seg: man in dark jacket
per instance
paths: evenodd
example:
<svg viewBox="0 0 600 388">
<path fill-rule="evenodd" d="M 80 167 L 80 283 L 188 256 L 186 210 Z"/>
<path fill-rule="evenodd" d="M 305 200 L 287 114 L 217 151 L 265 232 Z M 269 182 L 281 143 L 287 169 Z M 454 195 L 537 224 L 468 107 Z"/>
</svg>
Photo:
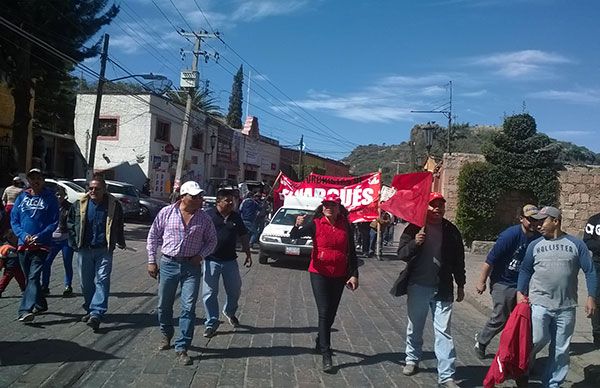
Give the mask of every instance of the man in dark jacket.
<svg viewBox="0 0 600 388">
<path fill-rule="evenodd" d="M 21 301 L 18 314 L 19 320 L 26 323 L 33 321 L 35 313 L 43 312 L 48 309 L 47 302 L 41 290 L 40 278 L 45 260 L 52 242 L 52 234 L 58 225 L 59 205 L 55 195 L 52 191 L 45 187 L 44 177 L 39 169 L 33 168 L 26 174 L 30 187 L 19 194 L 15 201 L 11 214 L 11 226 L 14 233 L 18 238 L 18 248 L 20 265 L 27 279 L 27 285 Z"/>
<path fill-rule="evenodd" d="M 589 218 L 586 224 L 584 232 L 583 240 L 586 244 L 588 248 L 592 253 L 593 261 L 596 270 L 596 274 L 600 277 L 600 251 L 600 213 L 598 213 Z M 598 309 L 591 318 L 593 339 L 594 346 L 598 349 L 600 349 L 600 309 Z M 596 302 L 600 301 L 600 291 L 597 291 Z M 600 286 L 596 289 L 600 290 Z"/>
<path fill-rule="evenodd" d="M 100 322 L 107 310 L 110 287 L 110 277 L 112 269 L 113 252 L 115 248 L 125 249 L 123 212 L 120 202 L 106 190 L 106 183 L 102 175 L 95 174 L 89 184 L 89 191 L 71 207 L 67 222 L 69 234 L 69 244 L 77 253 L 82 293 L 84 297 L 83 307 L 87 312 L 81 319 L 96 332 L 99 328 Z"/>
<path fill-rule="evenodd" d="M 407 262 L 404 281 L 406 289 L 401 289 L 398 294 L 406 293 L 408 297 L 407 301 L 408 317 L 406 348 L 406 364 L 402 371 L 407 377 L 418 372 L 418 364 L 422 355 L 423 331 L 429 308 L 432 312 L 435 337 L 434 349 L 438 362 L 438 381 L 441 387 L 458 387 L 454 380 L 456 354 L 450 328 L 450 321 L 454 296 L 453 280 L 458 285 L 456 301 L 461 302 L 464 298 L 465 270 L 463 241 L 460 232 L 451 222 L 443 218 L 445 211 L 445 200 L 441 193 L 430 193 L 426 224 L 423 229 L 411 223 L 405 230 L 400 240 L 398 253 L 399 259 Z"/>
</svg>

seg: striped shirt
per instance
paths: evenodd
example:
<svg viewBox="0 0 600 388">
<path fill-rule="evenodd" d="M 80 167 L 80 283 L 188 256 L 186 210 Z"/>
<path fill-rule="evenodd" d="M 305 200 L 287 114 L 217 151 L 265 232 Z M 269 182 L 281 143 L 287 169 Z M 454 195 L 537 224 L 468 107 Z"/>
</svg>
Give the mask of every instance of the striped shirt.
<svg viewBox="0 0 600 388">
<path fill-rule="evenodd" d="M 217 243 L 217 237 L 214 225 L 210 217 L 200 208 L 193 214 L 188 224 L 184 224 L 182 215 L 179 209 L 180 201 L 169 206 L 165 207 L 159 212 L 150 229 L 147 240 L 148 264 L 156 264 L 156 259 L 157 251 L 160 245 L 162 254 L 175 258 L 185 259 L 199 255 L 203 258 L 213 253 Z"/>
</svg>

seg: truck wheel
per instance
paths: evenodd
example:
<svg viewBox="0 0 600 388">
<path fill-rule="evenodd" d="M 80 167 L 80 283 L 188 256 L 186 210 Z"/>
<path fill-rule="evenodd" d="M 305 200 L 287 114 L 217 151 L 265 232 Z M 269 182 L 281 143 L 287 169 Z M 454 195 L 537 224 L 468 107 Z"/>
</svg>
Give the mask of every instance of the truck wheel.
<svg viewBox="0 0 600 388">
<path fill-rule="evenodd" d="M 259 256 L 258 260 L 260 264 L 267 264 L 268 262 L 268 256 L 261 253 Z"/>
</svg>

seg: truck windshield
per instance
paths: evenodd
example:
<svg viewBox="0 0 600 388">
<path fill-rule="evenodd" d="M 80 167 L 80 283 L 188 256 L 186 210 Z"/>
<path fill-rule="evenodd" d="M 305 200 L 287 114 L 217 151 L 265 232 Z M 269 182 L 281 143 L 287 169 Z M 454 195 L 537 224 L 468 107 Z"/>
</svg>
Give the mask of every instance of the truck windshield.
<svg viewBox="0 0 600 388">
<path fill-rule="evenodd" d="M 275 215 L 271 221 L 272 224 L 285 225 L 293 226 L 295 223 L 296 217 L 302 215 L 306 215 L 305 223 L 308 223 L 312 221 L 314 214 L 314 210 L 285 208 L 281 208 Z"/>
</svg>

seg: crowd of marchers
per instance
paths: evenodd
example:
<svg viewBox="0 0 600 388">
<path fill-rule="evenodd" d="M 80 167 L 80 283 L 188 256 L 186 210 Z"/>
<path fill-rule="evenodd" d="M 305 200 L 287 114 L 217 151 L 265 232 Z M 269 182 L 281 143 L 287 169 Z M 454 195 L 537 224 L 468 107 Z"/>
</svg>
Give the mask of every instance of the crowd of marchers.
<svg viewBox="0 0 600 388">
<path fill-rule="evenodd" d="M 536 354 L 548 345 L 549 356 L 540 379 L 544 387 L 559 387 L 567 376 L 569 365 L 569 347 L 574 330 L 577 304 L 577 275 L 581 269 L 585 275 L 588 296 L 583 303 L 587 317 L 591 317 L 594 346 L 600 349 L 600 317 L 596 308 L 598 293 L 597 274 L 600 269 L 600 213 L 591 217 L 585 228 L 583 241 L 562 231 L 561 209 L 551 206 L 537 207 L 526 203 L 518 212 L 518 223 L 502 232 L 486 259 L 475 287 L 480 294 L 489 289 L 492 300 L 492 315 L 475 336 L 474 352 L 482 360 L 493 337 L 501 333 L 500 346 L 483 385 L 490 386 L 509 378 L 516 380 L 518 386 L 527 386 Z M 17 316 L 20 322 L 29 323 L 49 309 L 46 298 L 53 259 L 61 252 L 65 269 L 63 297 L 73 296 L 73 256 L 77 258 L 80 285 L 84 300 L 81 320 L 97 332 L 108 309 L 113 253 L 115 248 L 126 249 L 121 204 L 107 191 L 104 177 L 97 173 L 87 184 L 87 194 L 70 206 L 63 191 L 53 192 L 44 186 L 44 178 L 41 170 L 33 169 L 27 173 L 27 189 L 17 177 L 3 195 L 0 255 L 4 273 L 0 281 L 0 295 L 14 276 L 23 292 Z M 173 310 L 178 289 L 180 293 L 179 332 L 173 343 L 178 361 L 184 365 L 193 364 L 189 352 L 194 336 L 197 298 L 201 294 L 205 312 L 204 337 L 210 338 L 218 332 L 221 311 L 232 327 L 240 326 L 237 310 L 242 287 L 236 247 L 240 242 L 246 267 L 252 266 L 251 244 L 256 241 L 264 211 L 260 193 L 251 193 L 237 208 L 233 191 L 219 190 L 215 207 L 203 211 L 204 190 L 193 180 L 180 185 L 177 201 L 162 209 L 154 220 L 147 236 L 147 273 L 158 280 L 158 320 L 161 336 L 157 341 L 158 350 L 170 350 L 175 333 Z M 407 262 L 390 291 L 395 296 L 407 295 L 406 359 L 401 373 L 408 376 L 417 375 L 422 355 L 424 325 L 431 311 L 439 386 L 459 387 L 455 377 L 456 354 L 451 329 L 452 303 L 464 300 L 466 279 L 464 243 L 458 228 L 444 217 L 446 201 L 441 193 L 430 193 L 425 226 L 408 224 L 399 240 L 398 259 Z M 322 356 L 322 371 L 334 374 L 331 333 L 344 288 L 354 291 L 360 286 L 353 224 L 348 221 L 348 212 L 337 195 L 328 194 L 310 219 L 299 215 L 290 233 L 291 238 L 312 237 L 313 245 L 308 272 L 318 314 L 318 329 L 314 351 Z M 373 232 L 365 228 L 362 246 L 367 257 L 373 248 Z M 218 300 L 219 283 L 221 279 L 226 293 L 225 304 L 220 310 Z M 373 227 L 390 225 L 389 217 L 380 216 Z"/>
</svg>

